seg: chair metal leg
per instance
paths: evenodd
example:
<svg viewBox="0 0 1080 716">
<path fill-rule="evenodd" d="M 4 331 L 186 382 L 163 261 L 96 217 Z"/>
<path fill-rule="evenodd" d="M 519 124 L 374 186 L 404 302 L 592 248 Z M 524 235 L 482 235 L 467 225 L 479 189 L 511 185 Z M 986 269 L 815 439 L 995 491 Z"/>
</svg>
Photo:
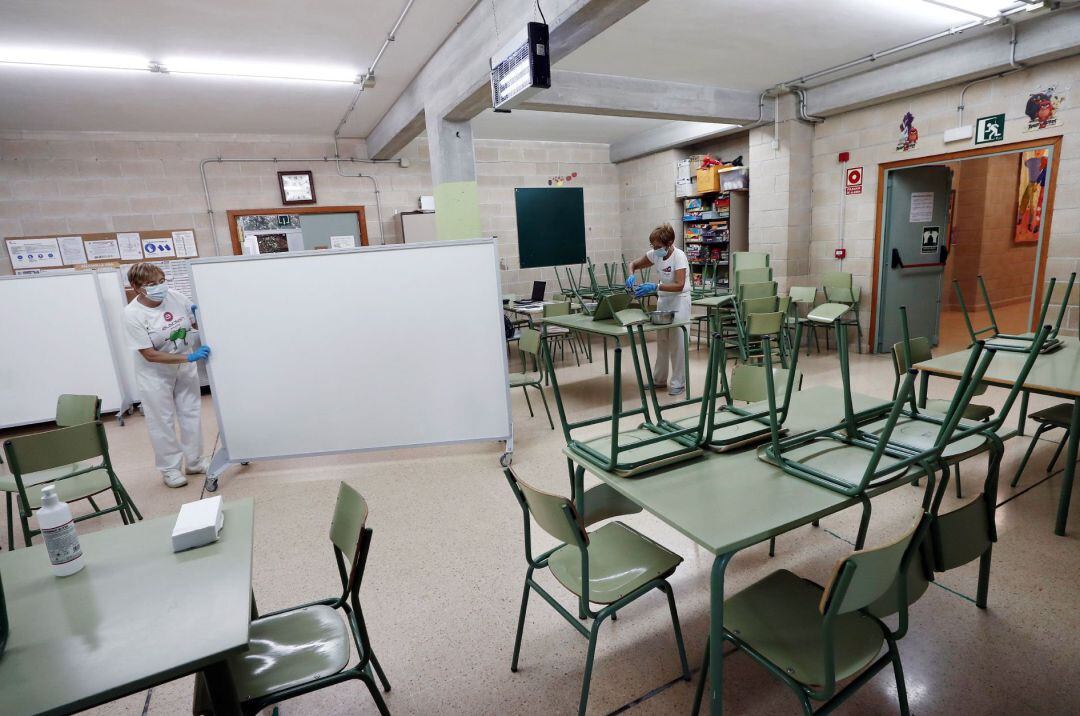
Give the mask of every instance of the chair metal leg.
<svg viewBox="0 0 1080 716">
<path fill-rule="evenodd" d="M 863 493 L 859 498 L 863 505 L 863 513 L 860 521 L 860 525 L 855 545 L 855 550 L 861 550 L 865 543 L 872 509 L 870 499 Z"/>
<path fill-rule="evenodd" d="M 1064 448 L 1068 442 L 1070 434 L 1071 433 L 1067 430 L 1055 451 L 1054 455 L 1047 468 L 1046 471 L 1048 473 L 1052 472 Z"/>
<path fill-rule="evenodd" d="M 960 468 L 960 464 L 958 461 L 955 465 L 955 478 L 956 482 L 955 485 L 956 497 L 961 500 L 962 496 L 961 477 Z"/>
<path fill-rule="evenodd" d="M 774 558 L 775 554 L 775 537 L 771 537 L 769 541 L 769 556 Z"/>
<path fill-rule="evenodd" d="M 390 713 L 384 700 L 374 680 L 367 674 L 361 672 L 358 678 L 363 682 L 368 689 L 376 705 L 381 716 L 390 716 Z"/>
<path fill-rule="evenodd" d="M 6 508 L 7 530 L 7 542 L 9 550 L 15 550 L 14 533 L 13 504 L 13 493 L 7 492 L 6 494 Z"/>
<path fill-rule="evenodd" d="M 991 544 L 980 558 L 976 603 L 978 608 L 983 609 L 987 608 L 988 593 L 991 563 L 992 561 L 992 551 L 993 545 Z"/>
<path fill-rule="evenodd" d="M 606 615 L 602 609 L 594 621 L 590 632 L 588 650 L 585 669 L 583 677 L 582 689 L 579 704 L 578 716 L 585 716 L 588 699 L 597 639 L 599 629 Z"/>
<path fill-rule="evenodd" d="M 539 390 L 551 429 L 554 430 L 554 427 L 550 411 L 548 404 L 546 400 L 546 396 L 542 387 L 538 386 L 538 390 Z"/>
<path fill-rule="evenodd" d="M 527 390 L 527 386 L 522 386 L 523 393 L 524 393 L 528 408 L 530 413 L 530 417 L 534 417 L 533 410 L 531 406 L 531 402 L 529 398 Z"/>
<path fill-rule="evenodd" d="M 666 580 L 660 588 L 666 594 L 669 606 L 682 672 L 683 679 L 686 681 L 691 681 L 691 674 L 687 659 L 676 606 L 671 585 Z"/>
<path fill-rule="evenodd" d="M 389 693 L 391 690 L 391 686 L 377 658 L 369 644 L 368 648 L 370 657 L 370 662 L 379 678 L 384 691 Z"/>
<path fill-rule="evenodd" d="M 1032 438 L 1021 462 L 1014 477 L 1010 483 L 1010 487 L 1015 488 L 1019 481 L 1036 446 L 1039 438 L 1048 428 L 1048 424 L 1044 424 L 1039 426 Z"/>
<path fill-rule="evenodd" d="M 517 672 L 525 618 L 530 589 L 529 580 L 532 570 L 530 569 L 524 585 L 521 605 L 520 608 L 511 667 L 511 672 Z"/>
<path fill-rule="evenodd" d="M 890 653 L 890 659 L 893 667 L 899 705 L 901 716 L 910 716 L 905 679 L 898 649 L 894 639 L 890 635 L 887 639 L 888 648 Z"/>
</svg>

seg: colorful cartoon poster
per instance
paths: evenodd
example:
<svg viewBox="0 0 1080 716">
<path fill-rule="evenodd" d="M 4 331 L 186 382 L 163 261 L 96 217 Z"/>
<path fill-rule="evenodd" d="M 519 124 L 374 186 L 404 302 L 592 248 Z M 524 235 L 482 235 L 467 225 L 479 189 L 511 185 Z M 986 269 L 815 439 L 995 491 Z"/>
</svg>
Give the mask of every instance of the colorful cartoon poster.
<svg viewBox="0 0 1080 716">
<path fill-rule="evenodd" d="M 897 151 L 907 151 L 916 147 L 918 139 L 918 131 L 914 124 L 914 115 L 910 112 L 906 112 L 902 119 L 900 126 L 900 136 L 896 148 Z"/>
<path fill-rule="evenodd" d="M 1049 149 L 1035 149 L 1021 153 L 1019 171 L 1018 198 L 1014 236 L 1014 243 L 1038 243 L 1045 193 L 1045 185 L 1049 156 Z"/>
<path fill-rule="evenodd" d="M 1064 92 L 1055 86 L 1049 86 L 1043 90 L 1037 91 L 1029 95 L 1024 111 L 1028 118 L 1028 122 L 1025 131 L 1035 131 L 1060 126 L 1060 111 L 1065 101 Z"/>
</svg>

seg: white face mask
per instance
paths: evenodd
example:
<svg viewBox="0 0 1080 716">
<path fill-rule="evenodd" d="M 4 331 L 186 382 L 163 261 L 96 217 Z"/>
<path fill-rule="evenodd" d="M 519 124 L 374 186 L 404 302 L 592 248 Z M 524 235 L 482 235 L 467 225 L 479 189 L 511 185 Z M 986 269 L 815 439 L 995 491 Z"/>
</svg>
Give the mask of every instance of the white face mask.
<svg viewBox="0 0 1080 716">
<path fill-rule="evenodd" d="M 156 284 L 144 287 L 144 291 L 147 298 L 153 301 L 160 302 L 167 296 L 168 291 L 168 287 L 166 283 Z"/>
</svg>

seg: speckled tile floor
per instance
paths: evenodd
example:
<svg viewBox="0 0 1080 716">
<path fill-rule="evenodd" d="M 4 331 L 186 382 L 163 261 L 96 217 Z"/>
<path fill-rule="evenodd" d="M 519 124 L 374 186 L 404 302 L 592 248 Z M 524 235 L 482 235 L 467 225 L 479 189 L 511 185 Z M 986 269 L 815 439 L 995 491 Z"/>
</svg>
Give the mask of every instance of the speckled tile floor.
<svg viewBox="0 0 1080 716">
<path fill-rule="evenodd" d="M 524 570 L 520 512 L 498 468 L 500 445 L 473 445 L 263 462 L 229 470 L 220 491 L 228 499 L 252 496 L 256 504 L 254 588 L 263 611 L 336 594 L 338 584 L 327 535 L 338 480 L 347 480 L 369 500 L 374 537 L 362 594 L 373 643 L 394 688 L 386 700 L 394 714 L 570 714 L 576 710 L 587 642 L 535 597 L 530 603 L 519 673 L 508 670 Z M 1075 506 L 1068 537 L 1055 537 L 1051 529 L 1060 485 L 1060 474 L 1000 508 L 988 611 L 974 608 L 975 564 L 945 574 L 912 609 L 910 633 L 900 644 L 913 714 L 1080 714 L 1076 664 L 1080 662 L 1080 547 L 1080 507 Z M 678 675 L 678 663 L 666 607 L 660 594 L 639 600 L 602 628 L 588 713 L 668 714 L 689 712 L 694 683 L 677 682 L 634 704 Z M 850 510 L 781 537 L 773 559 L 762 544 L 739 553 L 728 570 L 729 594 L 781 567 L 823 582 L 837 559 L 848 552 L 857 527 L 858 511 Z M 707 631 L 710 555 L 653 517 L 639 513 L 623 520 L 681 555 L 686 559 L 672 579 L 692 668 L 698 670 Z M 179 490 L 165 488 L 156 474 L 142 419 L 136 415 L 123 427 L 108 421 L 111 450 L 118 472 L 146 517 L 168 514 L 200 495 L 198 480 Z M 519 390 L 513 397 L 516 436 L 515 467 L 524 479 L 552 491 L 568 492 L 561 433 L 549 430 L 542 413 L 531 420 Z M 741 654 L 726 661 L 726 714 L 798 714 L 798 703 L 785 688 Z M 134 695 L 94 711 L 103 714 L 190 714 L 191 677 Z M 376 714 L 364 686 L 352 682 L 285 703 L 283 714 Z M 611 394 L 600 364 L 572 366 L 558 368 L 568 407 L 575 415 L 601 409 Z M 870 543 L 901 527 L 922 492 L 904 487 L 875 500 Z M 894 678 L 883 671 L 838 711 L 845 714 L 896 714 Z M 855 389 L 871 395 L 888 396 L 893 382 L 887 357 L 852 356 Z M 802 359 L 806 386 L 840 383 L 834 352 Z M 1008 485 L 1029 438 L 1008 442 L 1000 498 L 1013 494 Z M 1048 440 L 1038 446 L 1023 481 L 1028 485 L 1041 476 L 1056 444 Z M 985 459 L 964 464 L 964 489 L 974 495 Z M 700 386 L 706 352 L 691 351 L 696 391 Z M 216 430 L 209 398 L 203 400 L 208 449 Z M 86 531 L 120 523 L 109 518 L 81 524 Z M 213 629 L 214 607 L 206 604 L 206 629 Z M 986 402 L 1002 401 L 1004 391 L 990 390 Z M 945 390 L 946 382 L 934 380 L 931 393 Z M 1051 402 L 1032 397 L 1032 411 Z M 545 574 L 554 594 L 566 593 Z"/>
</svg>

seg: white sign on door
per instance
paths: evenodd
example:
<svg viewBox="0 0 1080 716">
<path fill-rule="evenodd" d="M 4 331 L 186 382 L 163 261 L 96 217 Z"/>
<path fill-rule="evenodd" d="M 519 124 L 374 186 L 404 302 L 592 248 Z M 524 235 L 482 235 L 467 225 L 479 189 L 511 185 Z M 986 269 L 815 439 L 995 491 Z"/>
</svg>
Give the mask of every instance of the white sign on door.
<svg viewBox="0 0 1080 716">
<path fill-rule="evenodd" d="M 910 199 L 909 220 L 910 223 L 917 223 L 926 222 L 932 220 L 934 205 L 934 192 L 913 192 Z"/>
</svg>

